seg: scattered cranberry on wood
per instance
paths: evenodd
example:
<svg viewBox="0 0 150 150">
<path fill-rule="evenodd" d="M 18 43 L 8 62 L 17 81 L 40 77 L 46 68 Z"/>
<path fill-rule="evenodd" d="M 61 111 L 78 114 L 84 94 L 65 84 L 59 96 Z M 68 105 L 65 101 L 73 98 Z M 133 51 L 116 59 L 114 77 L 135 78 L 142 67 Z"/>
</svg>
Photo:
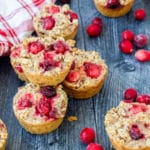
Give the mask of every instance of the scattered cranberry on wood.
<svg viewBox="0 0 150 150">
<path fill-rule="evenodd" d="M 134 15 L 135 19 L 141 21 L 145 19 L 146 15 L 146 13 L 144 9 L 140 8 L 136 10 L 135 9 Z"/>
<path fill-rule="evenodd" d="M 86 150 L 104 150 L 102 146 L 103 145 L 101 145 L 97 143 L 91 143 L 87 146 Z"/>
<path fill-rule="evenodd" d="M 143 62 L 149 61 L 150 59 L 150 52 L 147 50 L 142 49 L 138 50 L 135 54 L 135 57 L 138 61 Z"/>
<path fill-rule="evenodd" d="M 134 38 L 134 33 L 130 30 L 124 30 L 122 33 L 122 40 L 128 40 L 132 42 Z"/>
<path fill-rule="evenodd" d="M 119 43 L 119 47 L 120 51 L 121 51 L 126 54 L 131 54 L 133 51 L 133 44 L 128 40 L 124 40 Z"/>
<path fill-rule="evenodd" d="M 88 144 L 94 142 L 95 138 L 95 133 L 94 129 L 87 127 L 83 129 L 82 129 L 80 133 L 80 139 L 83 143 Z"/>
</svg>

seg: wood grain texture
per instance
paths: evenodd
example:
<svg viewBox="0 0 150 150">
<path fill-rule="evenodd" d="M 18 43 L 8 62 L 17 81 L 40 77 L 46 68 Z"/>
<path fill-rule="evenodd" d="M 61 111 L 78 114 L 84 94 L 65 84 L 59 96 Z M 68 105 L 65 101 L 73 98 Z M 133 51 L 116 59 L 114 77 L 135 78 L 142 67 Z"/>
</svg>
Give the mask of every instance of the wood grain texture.
<svg viewBox="0 0 150 150">
<path fill-rule="evenodd" d="M 54 132 L 50 134 L 37 136 L 38 135 L 32 135 L 28 133 L 20 126 L 18 122 L 15 118 L 12 109 L 12 99 L 16 92 L 18 87 L 24 84 L 17 77 L 11 67 L 8 58 L 1 58 L 0 61 L 0 116 L 3 120 L 7 126 L 9 134 L 9 139 L 7 145 L 6 150 L 85 150 L 86 146 L 79 141 L 79 134 L 81 129 L 85 127 L 91 127 L 95 129 L 97 134 L 96 142 L 101 143 L 104 147 L 105 150 L 112 150 L 112 148 L 105 131 L 103 122 L 104 116 L 108 110 L 112 107 L 117 105 L 122 98 L 122 94 L 123 90 L 129 87 L 133 87 L 137 89 L 139 93 L 150 93 L 150 62 L 145 63 L 141 63 L 137 62 L 134 58 L 134 53 L 131 55 L 125 55 L 119 52 L 118 45 L 121 38 L 121 32 L 125 29 L 129 29 L 133 30 L 136 34 L 141 33 L 146 33 L 150 39 L 150 31 L 149 27 L 150 23 L 150 2 L 147 0 L 136 0 L 133 8 L 130 13 L 123 17 L 115 19 L 111 18 L 107 18 L 101 15 L 95 8 L 94 4 L 92 0 L 72 0 L 70 5 L 72 9 L 76 11 L 79 15 L 79 30 L 76 38 L 77 42 L 76 46 L 82 49 L 90 50 L 94 50 L 98 51 L 105 60 L 109 67 L 109 74 L 104 86 L 100 93 L 99 92 L 96 96 L 85 101 L 83 100 L 77 101 L 73 99 L 69 98 L 69 105 L 66 117 L 63 123 L 59 129 Z M 86 27 L 96 15 L 103 19 L 104 25 L 102 34 L 97 38 L 89 38 L 86 33 Z M 136 21 L 133 16 L 134 9 L 141 7 L 147 10 L 147 16 L 146 20 L 142 22 Z M 67 116 L 76 115 L 79 121 L 73 122 L 67 122 Z M 150 49 L 150 41 L 146 48 Z"/>
</svg>

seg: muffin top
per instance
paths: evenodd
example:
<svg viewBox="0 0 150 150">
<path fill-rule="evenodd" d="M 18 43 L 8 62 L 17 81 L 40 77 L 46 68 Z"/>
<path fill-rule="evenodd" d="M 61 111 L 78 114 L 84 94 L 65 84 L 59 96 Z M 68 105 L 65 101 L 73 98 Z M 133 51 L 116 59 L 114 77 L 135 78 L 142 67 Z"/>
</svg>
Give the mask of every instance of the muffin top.
<svg viewBox="0 0 150 150">
<path fill-rule="evenodd" d="M 132 1 L 134 0 L 97 0 L 97 3 L 101 3 L 103 6 L 107 6 L 108 8 L 112 8 L 113 9 L 121 6 L 126 5 Z"/>
<path fill-rule="evenodd" d="M 65 114 L 67 106 L 67 98 L 66 94 L 62 89 L 61 85 L 60 85 L 56 87 L 48 86 L 42 87 L 36 86 L 30 83 L 25 86 L 18 89 L 18 93 L 15 95 L 13 103 L 13 108 L 16 115 L 19 115 L 20 119 L 22 119 L 31 124 L 40 124 L 46 121 L 52 121 L 58 118 L 63 118 Z"/>
<path fill-rule="evenodd" d="M 55 5 L 51 3 L 47 4 L 46 4 L 36 16 L 35 16 L 33 21 L 36 32 L 42 36 L 50 36 L 54 38 L 60 37 L 58 36 L 64 37 L 75 31 L 78 27 L 78 16 L 74 11 L 70 10 L 70 8 L 68 4 L 61 6 Z"/>
<path fill-rule="evenodd" d="M 93 85 L 92 86 L 96 84 L 103 79 L 104 75 L 106 75 L 108 70 L 107 67 L 107 66 L 96 51 L 86 51 L 78 49 L 74 49 L 73 54 L 74 60 L 71 68 L 69 73 L 64 82 L 64 84 L 66 84 L 71 87 L 77 90 L 84 89 L 85 86 L 86 88 L 91 85 Z"/>
<path fill-rule="evenodd" d="M 116 108 L 113 108 L 109 111 L 107 113 L 105 117 L 105 122 L 106 130 L 111 140 L 112 139 L 120 142 L 127 147 L 137 149 L 145 147 L 150 147 L 150 131 L 149 133 L 150 127 L 150 106 L 143 103 L 139 103 L 135 102 L 131 103 L 127 103 L 122 101 Z"/>
<path fill-rule="evenodd" d="M 15 64 L 20 67 L 21 72 L 23 72 L 25 70 L 28 72 L 35 74 L 41 74 L 46 75 L 53 74 L 57 74 L 63 70 L 64 69 L 69 68 L 72 61 L 71 48 L 67 42 L 62 38 L 59 38 L 55 40 L 51 38 L 29 37 L 30 38 L 25 38 L 21 44 L 14 47 L 12 49 L 10 57 L 13 64 Z"/>
</svg>

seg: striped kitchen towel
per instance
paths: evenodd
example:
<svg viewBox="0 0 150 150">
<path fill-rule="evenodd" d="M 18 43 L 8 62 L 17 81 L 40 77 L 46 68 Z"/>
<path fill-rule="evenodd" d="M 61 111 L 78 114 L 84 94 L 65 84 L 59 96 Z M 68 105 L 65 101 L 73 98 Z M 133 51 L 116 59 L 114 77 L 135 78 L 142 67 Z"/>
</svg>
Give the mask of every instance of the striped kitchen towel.
<svg viewBox="0 0 150 150">
<path fill-rule="evenodd" d="M 55 2 L 55 0 L 0 0 L 0 42 L 0 56 L 8 56 L 10 51 L 10 47 L 15 44 L 19 44 L 22 39 L 26 36 L 29 36 L 33 31 L 33 25 L 32 21 L 33 17 L 39 10 L 42 6 L 44 4 L 47 2 Z"/>
</svg>

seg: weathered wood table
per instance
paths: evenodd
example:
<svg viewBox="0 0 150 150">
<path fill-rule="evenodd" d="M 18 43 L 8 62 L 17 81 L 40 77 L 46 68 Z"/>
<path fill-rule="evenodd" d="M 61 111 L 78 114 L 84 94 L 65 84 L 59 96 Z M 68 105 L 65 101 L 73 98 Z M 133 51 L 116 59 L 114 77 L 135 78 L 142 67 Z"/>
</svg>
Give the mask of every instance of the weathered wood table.
<svg viewBox="0 0 150 150">
<path fill-rule="evenodd" d="M 119 52 L 118 44 L 121 39 L 121 32 L 125 29 L 129 29 L 133 30 L 136 34 L 141 33 L 145 33 L 150 37 L 150 4 L 149 0 L 134 0 L 136 1 L 132 9 L 129 14 L 123 17 L 115 19 L 103 17 L 100 13 L 96 10 L 92 0 L 72 0 L 71 4 L 71 8 L 76 11 L 79 15 L 79 22 L 80 24 L 78 33 L 76 38 L 77 42 L 76 46 L 88 50 L 97 50 L 106 61 L 109 67 L 109 74 L 104 86 L 100 93 L 99 93 L 94 97 L 87 100 L 79 100 L 69 99 L 69 105 L 66 117 L 64 121 L 60 128 L 51 134 L 38 136 L 29 134 L 20 126 L 18 122 L 14 116 L 12 109 L 12 99 L 16 92 L 19 86 L 23 85 L 23 82 L 20 81 L 12 69 L 8 58 L 4 58 L 0 59 L 0 118 L 2 118 L 6 124 L 9 132 L 9 137 L 7 145 L 6 150 L 85 150 L 86 146 L 79 141 L 79 133 L 82 128 L 87 127 L 93 127 L 96 131 L 97 135 L 96 142 L 101 143 L 104 147 L 105 150 L 112 150 L 112 148 L 105 131 L 103 122 L 106 111 L 112 107 L 117 105 L 122 98 L 122 93 L 125 88 L 133 87 L 137 89 L 139 93 L 150 93 L 150 62 L 145 63 L 141 63 L 137 62 L 134 58 L 134 54 L 130 55 L 125 55 Z M 86 27 L 96 15 L 103 19 L 104 25 L 102 34 L 97 38 L 89 38 L 86 33 Z M 134 9 L 141 7 L 147 10 L 147 19 L 141 22 L 135 20 L 133 16 Z M 79 121 L 73 122 L 67 122 L 67 116 L 71 115 L 76 115 Z M 146 48 L 150 49 L 150 41 Z"/>
</svg>

